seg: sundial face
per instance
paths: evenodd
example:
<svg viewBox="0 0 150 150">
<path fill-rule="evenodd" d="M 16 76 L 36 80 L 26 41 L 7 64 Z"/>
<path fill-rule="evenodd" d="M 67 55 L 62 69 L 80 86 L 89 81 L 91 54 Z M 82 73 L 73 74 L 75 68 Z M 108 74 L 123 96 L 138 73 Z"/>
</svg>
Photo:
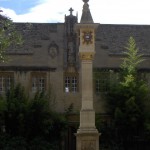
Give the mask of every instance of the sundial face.
<svg viewBox="0 0 150 150">
<path fill-rule="evenodd" d="M 83 44 L 91 44 L 92 42 L 93 36 L 91 31 L 84 31 L 83 34 Z"/>
</svg>

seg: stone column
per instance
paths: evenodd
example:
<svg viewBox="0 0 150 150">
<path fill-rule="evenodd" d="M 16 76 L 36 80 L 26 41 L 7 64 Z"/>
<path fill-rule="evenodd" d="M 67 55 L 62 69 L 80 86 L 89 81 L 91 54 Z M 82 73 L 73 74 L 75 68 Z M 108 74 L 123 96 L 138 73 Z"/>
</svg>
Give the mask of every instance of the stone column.
<svg viewBox="0 0 150 150">
<path fill-rule="evenodd" d="M 92 61 L 94 53 L 90 52 L 82 52 L 80 53 L 81 65 L 81 78 L 82 84 L 81 82 L 82 99 L 82 106 L 80 114 L 80 126 L 78 131 L 81 130 L 85 130 L 89 132 L 97 132 L 96 128 L 95 127 L 95 113 L 93 107 L 93 63 Z"/>
<path fill-rule="evenodd" d="M 81 62 L 81 91 L 82 95 L 81 102 L 82 100 L 82 105 L 80 113 L 80 125 L 78 131 L 77 129 L 76 138 L 77 139 L 76 148 L 78 150 L 99 150 L 99 135 L 98 131 L 95 126 L 95 112 L 93 106 L 93 61 L 95 53 L 95 31 L 97 28 L 99 24 L 95 24 L 93 21 L 90 11 L 88 1 L 90 0 L 83 0 L 84 4 L 80 23 L 76 24 L 76 28 L 75 28 L 79 36 L 80 40 L 79 50 L 79 54 Z"/>
<path fill-rule="evenodd" d="M 99 135 L 98 131 L 95 126 L 95 112 L 93 108 L 93 64 L 94 52 L 82 52 L 78 54 L 80 54 L 81 64 L 81 77 L 82 83 L 81 87 L 82 95 L 82 107 L 80 113 L 80 125 L 76 135 L 77 142 L 76 147 L 77 145 L 77 150 L 99 150 Z"/>
</svg>

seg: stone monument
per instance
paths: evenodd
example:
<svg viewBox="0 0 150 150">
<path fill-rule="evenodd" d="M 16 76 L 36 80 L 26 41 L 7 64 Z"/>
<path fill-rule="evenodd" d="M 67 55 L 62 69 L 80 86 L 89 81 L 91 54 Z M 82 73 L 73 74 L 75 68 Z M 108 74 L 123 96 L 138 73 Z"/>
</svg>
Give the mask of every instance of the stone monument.
<svg viewBox="0 0 150 150">
<path fill-rule="evenodd" d="M 77 141 L 76 148 L 78 150 L 99 150 L 99 135 L 98 131 L 95 126 L 95 112 L 93 106 L 93 61 L 95 53 L 95 30 L 97 29 L 98 25 L 99 24 L 94 23 L 91 15 L 88 2 L 90 0 L 83 0 L 84 4 L 80 23 L 76 25 L 75 29 L 77 32 L 79 36 L 80 41 L 79 50 L 79 55 L 81 62 L 81 73 L 82 83 L 81 87 L 82 97 L 82 105 L 80 113 L 80 125 L 78 131 L 77 129 L 76 137 Z"/>
</svg>

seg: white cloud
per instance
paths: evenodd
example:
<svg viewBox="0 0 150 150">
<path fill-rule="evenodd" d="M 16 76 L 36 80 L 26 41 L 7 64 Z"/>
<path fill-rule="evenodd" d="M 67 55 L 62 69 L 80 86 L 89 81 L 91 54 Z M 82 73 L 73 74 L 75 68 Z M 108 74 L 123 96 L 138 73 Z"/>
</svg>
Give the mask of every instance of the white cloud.
<svg viewBox="0 0 150 150">
<path fill-rule="evenodd" d="M 150 24 L 149 16 L 150 12 L 149 5 L 149 0 L 97 0 L 93 1 L 91 0 L 91 11 L 93 15 L 94 13 L 93 17 L 95 21 L 96 22 L 105 23 L 124 24 Z"/>
<path fill-rule="evenodd" d="M 64 18 L 65 14 L 69 15 L 68 9 L 72 6 L 75 11 L 74 14 L 76 14 L 75 12 L 82 8 L 78 7 L 83 5 L 81 0 L 77 0 L 73 2 L 70 2 L 70 0 L 64 0 L 66 1 L 60 0 L 54 0 L 53 2 L 49 0 L 43 0 L 45 1 L 40 0 L 38 5 L 30 9 L 28 13 L 19 15 L 16 14 L 14 10 L 4 8 L 0 8 L 3 10 L 3 14 L 7 14 L 14 22 L 64 22 Z"/>
<path fill-rule="evenodd" d="M 2 10 L 1 14 L 6 16 L 10 18 L 12 18 L 16 17 L 16 14 L 14 10 L 6 8 L 2 8 L 1 6 L 0 10 Z"/>
<path fill-rule="evenodd" d="M 90 0 L 89 3 L 91 11 L 94 21 L 99 23 L 116 24 L 150 24 L 150 21 L 149 16 L 150 12 L 148 0 L 118 0 Z M 30 9 L 26 14 L 18 15 L 14 11 L 9 9 L 1 8 L 4 12 L 4 14 L 6 14 L 16 22 L 64 22 L 64 16 L 65 14 L 69 14 L 68 10 L 71 6 L 74 10 L 74 15 L 76 15 L 77 10 L 78 12 L 79 20 L 80 18 L 83 4 L 82 0 L 39 0 L 36 6 Z"/>
</svg>

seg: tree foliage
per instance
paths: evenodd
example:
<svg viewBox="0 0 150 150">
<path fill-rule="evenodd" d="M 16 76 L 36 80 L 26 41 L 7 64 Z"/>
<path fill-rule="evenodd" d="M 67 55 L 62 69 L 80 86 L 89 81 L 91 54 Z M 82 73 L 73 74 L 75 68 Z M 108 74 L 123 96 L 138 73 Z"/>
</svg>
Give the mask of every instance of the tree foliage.
<svg viewBox="0 0 150 150">
<path fill-rule="evenodd" d="M 145 103 L 149 102 L 149 88 L 147 84 L 144 80 L 140 79 L 139 76 L 138 67 L 143 60 L 141 55 L 139 53 L 138 49 L 136 48 L 136 44 L 134 38 L 130 37 L 126 47 L 124 48 L 126 49 L 125 56 L 123 59 L 123 63 L 121 65 L 121 71 L 119 72 L 120 78 L 120 80 L 116 82 L 111 84 L 111 88 L 110 89 L 106 94 L 105 96 L 108 103 L 109 112 L 112 116 L 112 133 L 114 133 L 114 140 L 116 135 L 118 140 L 120 139 L 125 140 L 129 138 L 135 137 L 140 137 L 144 135 L 146 130 L 146 125 L 149 118 L 147 115 L 146 107 Z"/>
<path fill-rule="evenodd" d="M 137 53 L 139 52 L 139 51 L 137 47 L 136 48 L 136 44 L 135 41 L 133 37 L 130 37 L 126 47 L 124 48 L 128 51 L 126 51 L 123 53 L 127 56 L 123 59 L 123 63 L 121 65 L 122 71 L 125 73 L 124 76 L 129 75 L 131 75 L 136 76 L 137 70 L 138 65 L 143 61 L 145 60 L 143 58 L 142 60 L 142 55 Z"/>
<path fill-rule="evenodd" d="M 55 112 L 51 110 L 50 103 L 51 99 L 48 98 L 52 97 L 48 95 L 43 92 L 37 93 L 35 95 L 32 99 L 27 96 L 23 87 L 19 84 L 17 86 L 13 87 L 8 91 L 4 97 L 1 97 L 0 102 L 0 122 L 1 120 L 0 129 L 1 129 L 0 136 L 4 141 L 5 142 L 0 143 L 0 149 L 5 150 L 4 147 L 11 145 L 10 147 L 19 147 L 15 149 L 19 149 L 20 147 L 24 147 L 24 149 L 28 149 L 33 150 L 38 148 L 35 147 L 44 147 L 40 149 L 46 150 L 51 149 L 51 150 L 55 149 L 57 150 L 63 134 L 67 126 L 67 122 L 64 116 Z M 13 150 L 13 148 L 9 148 L 7 149 Z"/>
<path fill-rule="evenodd" d="M 4 62 L 4 60 L 5 62 L 8 58 L 6 54 L 6 51 L 9 46 L 13 44 L 21 44 L 22 42 L 22 37 L 17 31 L 15 25 L 10 18 L 9 18 L 5 16 L 0 15 L 0 61 Z"/>
</svg>

